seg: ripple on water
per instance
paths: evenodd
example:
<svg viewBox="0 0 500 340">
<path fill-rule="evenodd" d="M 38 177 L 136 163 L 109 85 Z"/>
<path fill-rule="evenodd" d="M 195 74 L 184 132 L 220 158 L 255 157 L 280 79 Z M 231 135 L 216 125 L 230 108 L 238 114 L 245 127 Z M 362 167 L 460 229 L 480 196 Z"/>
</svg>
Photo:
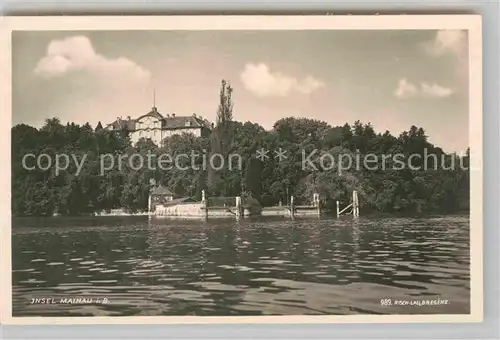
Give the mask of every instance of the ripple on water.
<svg viewBox="0 0 500 340">
<path fill-rule="evenodd" d="M 126 259 L 124 260 L 116 260 L 113 262 L 120 263 L 127 263 L 134 264 L 140 262 L 140 260 L 134 259 Z"/>
<path fill-rule="evenodd" d="M 370 272 L 366 271 L 362 273 L 365 275 L 380 276 L 385 276 L 385 274 L 384 273 L 376 272 Z"/>
<path fill-rule="evenodd" d="M 82 265 L 88 265 L 95 264 L 95 261 L 83 261 L 78 264 Z"/>
<path fill-rule="evenodd" d="M 72 286 L 86 286 L 91 284 L 87 282 L 74 282 L 72 283 L 61 283 L 58 285 L 63 287 L 66 286 L 74 287 Z"/>
<path fill-rule="evenodd" d="M 22 269 L 12 270 L 13 273 L 20 272 L 32 272 L 36 270 L 34 268 L 30 268 L 28 269 Z"/>
<path fill-rule="evenodd" d="M 307 275 L 312 276 L 324 274 L 324 272 L 318 271 L 315 271 L 311 272 L 302 272 L 303 275 Z"/>
<path fill-rule="evenodd" d="M 19 283 L 32 284 L 37 284 L 46 283 L 46 281 L 42 280 L 33 279 L 29 279 L 27 280 L 23 280 L 19 281 Z"/>
<path fill-rule="evenodd" d="M 100 271 L 98 272 L 102 271 L 102 268 L 98 267 L 94 268 L 89 268 L 89 271 L 92 271 L 90 272 L 95 271 Z"/>
<path fill-rule="evenodd" d="M 302 314 L 413 313 L 468 313 L 470 304 L 469 236 L 467 219 L 454 218 L 434 219 L 362 219 L 354 229 L 351 220 L 278 221 L 264 222 L 245 221 L 245 227 L 216 222 L 197 224 L 170 222 L 154 228 L 146 222 L 128 224 L 122 221 L 111 226 L 21 228 L 13 229 L 13 311 L 16 316 L 113 315 L 188 315 Z M 32 296 L 68 296 L 107 296 L 113 303 L 108 305 L 90 306 L 64 305 L 56 309 L 50 306 L 26 304 Z M 383 309 L 379 303 L 381 296 L 397 299 L 439 298 L 454 301 L 452 305 L 427 310 Z"/>
<path fill-rule="evenodd" d="M 116 283 L 119 281 L 115 280 L 91 280 L 88 282 L 93 283 Z"/>
</svg>

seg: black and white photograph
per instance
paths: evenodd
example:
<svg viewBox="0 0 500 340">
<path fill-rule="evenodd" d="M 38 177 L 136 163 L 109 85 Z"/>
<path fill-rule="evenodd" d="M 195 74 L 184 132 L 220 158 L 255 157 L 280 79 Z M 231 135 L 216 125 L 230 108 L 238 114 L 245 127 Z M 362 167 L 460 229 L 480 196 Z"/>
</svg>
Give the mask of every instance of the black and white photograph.
<svg viewBox="0 0 500 340">
<path fill-rule="evenodd" d="M 301 320 L 331 322 L 421 320 L 477 321 L 481 319 L 482 162 L 481 157 L 481 22 L 479 16 L 412 16 L 185 17 L 145 17 L 41 18 L 33 22 L 12 18 L 9 35 L 9 72 L 2 75 L 2 84 L 8 84 L 8 112 L 4 130 L 6 172 L 4 204 L 11 228 L 2 243 L 9 253 L 2 253 L 11 271 L 1 285 L 9 296 L 8 317 L 18 323 L 82 320 L 154 320 L 167 323 L 171 320 L 239 320 L 245 322 Z"/>
</svg>

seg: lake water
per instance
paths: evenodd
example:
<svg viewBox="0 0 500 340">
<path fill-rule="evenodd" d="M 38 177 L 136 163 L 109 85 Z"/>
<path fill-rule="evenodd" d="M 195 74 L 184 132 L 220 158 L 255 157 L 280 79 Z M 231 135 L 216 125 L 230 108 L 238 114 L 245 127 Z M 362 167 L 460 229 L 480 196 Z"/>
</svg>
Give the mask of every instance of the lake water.
<svg viewBox="0 0 500 340">
<path fill-rule="evenodd" d="M 234 221 L 148 221 L 145 217 L 123 218 L 106 217 L 72 219 L 60 218 L 14 220 L 12 231 L 13 269 L 13 316 L 215 315 L 382 314 L 468 314 L 470 309 L 469 236 L 469 219 L 465 216 L 446 216 L 426 219 L 392 218 L 328 219 L 287 220 L 277 219 Z M 32 298 L 53 298 L 55 303 L 33 303 Z M 433 306 L 414 301 L 437 300 Z M 84 297 L 85 301 L 61 300 Z"/>
</svg>

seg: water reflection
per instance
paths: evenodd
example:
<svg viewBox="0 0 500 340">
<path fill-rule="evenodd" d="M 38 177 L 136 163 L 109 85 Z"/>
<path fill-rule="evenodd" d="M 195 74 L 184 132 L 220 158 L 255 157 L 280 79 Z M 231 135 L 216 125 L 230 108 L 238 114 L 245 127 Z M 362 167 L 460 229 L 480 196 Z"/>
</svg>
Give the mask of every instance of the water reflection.
<svg viewBox="0 0 500 340">
<path fill-rule="evenodd" d="M 348 219 L 298 220 L 213 221 L 209 222 L 179 221 L 151 222 L 143 218 L 106 218 L 74 219 L 15 220 L 13 227 L 13 310 L 14 316 L 137 315 L 228 315 L 397 313 L 402 314 L 443 313 L 469 313 L 469 220 L 464 217 L 447 217 L 427 219 L 361 219 L 356 222 Z M 90 297 L 108 298 L 109 304 L 29 304 L 31 298 Z M 418 307 L 402 306 L 382 307 L 379 300 L 384 299 L 448 299 L 448 305 Z"/>
</svg>

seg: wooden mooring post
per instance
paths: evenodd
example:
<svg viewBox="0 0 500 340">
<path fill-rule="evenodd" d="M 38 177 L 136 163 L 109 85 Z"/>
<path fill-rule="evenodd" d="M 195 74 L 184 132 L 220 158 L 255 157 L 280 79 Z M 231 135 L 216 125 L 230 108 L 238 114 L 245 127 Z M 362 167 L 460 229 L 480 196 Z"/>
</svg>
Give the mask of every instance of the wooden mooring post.
<svg viewBox="0 0 500 340">
<path fill-rule="evenodd" d="M 236 198 L 236 219 L 238 220 L 242 217 L 243 213 L 241 198 L 242 197 L 238 196 Z"/>
<path fill-rule="evenodd" d="M 206 221 L 208 218 L 209 213 L 208 206 L 208 202 L 206 198 L 206 195 L 205 190 L 202 190 L 201 193 L 202 193 L 202 197 L 201 199 L 204 209 L 204 217 Z"/>
<path fill-rule="evenodd" d="M 353 202 L 352 209 L 353 217 L 359 217 L 359 206 L 358 195 L 357 191 L 353 191 Z"/>
<path fill-rule="evenodd" d="M 314 193 L 313 196 L 313 206 L 316 208 L 316 212 L 319 217 L 321 214 L 321 205 L 319 195 L 318 193 Z"/>
</svg>

